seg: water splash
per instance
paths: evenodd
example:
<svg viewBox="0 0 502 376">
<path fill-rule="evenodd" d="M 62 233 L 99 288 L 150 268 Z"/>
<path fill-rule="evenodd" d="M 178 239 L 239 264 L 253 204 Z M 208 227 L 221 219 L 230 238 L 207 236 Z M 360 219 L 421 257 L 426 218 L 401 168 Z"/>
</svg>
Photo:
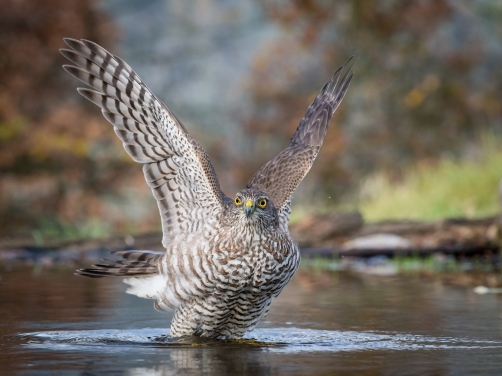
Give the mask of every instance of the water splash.
<svg viewBox="0 0 502 376">
<path fill-rule="evenodd" d="M 353 351 L 382 350 L 425 350 L 448 349 L 477 349 L 502 348 L 502 341 L 494 341 L 469 338 L 437 337 L 409 334 L 395 333 L 343 331 L 334 331 L 292 328 L 264 328 L 256 329 L 243 340 L 235 341 L 220 341 L 194 337 L 180 338 L 169 338 L 167 329 L 105 330 L 53 331 L 28 333 L 21 335 L 23 345 L 32 348 L 51 350 L 83 350 L 112 352 L 125 350 L 123 348 L 176 348 L 199 347 L 222 348 L 243 348 L 250 347 L 259 348 L 266 347 L 269 351 L 283 353 L 310 352 L 330 352 Z"/>
</svg>

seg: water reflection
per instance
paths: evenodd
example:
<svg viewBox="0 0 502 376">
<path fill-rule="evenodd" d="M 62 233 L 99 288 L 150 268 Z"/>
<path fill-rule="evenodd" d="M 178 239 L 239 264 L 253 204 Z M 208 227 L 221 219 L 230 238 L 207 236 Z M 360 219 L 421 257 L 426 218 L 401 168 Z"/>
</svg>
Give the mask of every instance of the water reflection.
<svg viewBox="0 0 502 376">
<path fill-rule="evenodd" d="M 301 269 L 273 306 L 268 316 L 249 337 L 269 345 L 199 342 L 165 340 L 171 316 L 153 310 L 151 302 L 124 294 L 125 287 L 120 281 L 92 280 L 74 277 L 70 270 L 47 270 L 37 275 L 26 269 L 0 270 L 0 352 L 4 355 L 0 367 L 0 374 L 29 374 L 44 370 L 49 374 L 59 371 L 85 373 L 89 375 L 115 373 L 132 375 L 197 374 L 355 374 L 406 374 L 410 368 L 418 373 L 451 374 L 495 374 L 502 361 L 502 298 L 495 295 L 477 295 L 470 289 L 447 286 L 438 281 L 417 278 L 381 277 Z"/>
<path fill-rule="evenodd" d="M 271 370 L 269 362 L 267 358 L 261 356 L 257 351 L 237 350 L 230 352 L 224 352 L 213 349 L 206 349 L 184 350 L 177 349 L 169 351 L 167 364 L 162 364 L 149 368 L 143 367 L 133 368 L 127 371 L 126 375 L 181 375 L 197 373 L 209 373 L 220 375 L 245 375 L 249 374 L 262 375 L 267 375 L 271 374 Z"/>
<path fill-rule="evenodd" d="M 65 352 L 80 353 L 83 358 L 94 358 L 95 353 L 110 355 L 121 360 L 121 365 L 130 375 L 197 374 L 197 372 L 216 374 L 247 374 L 266 375 L 275 373 L 285 366 L 282 361 L 287 360 L 286 368 L 301 369 L 309 366 L 313 372 L 326 366 L 326 361 L 333 357 L 346 359 L 348 354 L 356 354 L 352 358 L 364 363 L 373 364 L 375 352 L 387 355 L 395 355 L 398 351 L 408 358 L 410 353 L 425 355 L 429 353 L 428 367 L 447 370 L 449 366 L 438 354 L 448 351 L 454 354 L 464 351 L 471 353 L 501 352 L 502 341 L 481 340 L 472 338 L 433 337 L 409 334 L 314 330 L 310 329 L 288 328 L 262 329 L 252 332 L 254 339 L 262 342 L 250 341 L 246 342 L 203 340 L 195 338 L 179 340 L 166 338 L 165 329 L 65 331 L 41 332 L 24 335 L 24 346 L 33 350 L 46 350 L 58 353 Z M 324 363 L 310 365 L 306 360 L 310 356 L 321 358 Z M 146 361 L 155 364 L 147 368 L 136 364 Z M 94 368 L 87 366 L 87 372 L 93 372 Z"/>
</svg>

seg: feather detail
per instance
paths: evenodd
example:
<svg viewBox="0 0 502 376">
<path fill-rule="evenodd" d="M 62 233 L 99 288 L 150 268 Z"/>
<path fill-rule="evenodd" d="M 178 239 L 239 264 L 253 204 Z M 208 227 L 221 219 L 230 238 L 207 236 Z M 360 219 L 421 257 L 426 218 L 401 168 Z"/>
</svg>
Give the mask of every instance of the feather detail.
<svg viewBox="0 0 502 376">
<path fill-rule="evenodd" d="M 249 181 L 246 187 L 259 189 L 270 195 L 279 212 L 281 227 L 287 232 L 287 223 L 289 219 L 291 198 L 295 190 L 310 169 L 323 143 L 331 117 L 338 107 L 347 91 L 353 76 L 351 72 L 354 58 L 350 57 L 344 65 L 337 69 L 330 80 L 323 87 L 313 102 L 309 107 L 305 116 L 301 121 L 288 146 L 275 157 L 260 168 Z"/>
<path fill-rule="evenodd" d="M 195 216 L 213 220 L 222 209 L 226 197 L 221 191 L 217 177 L 207 154 L 204 150 L 188 133 L 181 123 L 171 112 L 148 88 L 127 63 L 91 41 L 66 38 L 65 42 L 70 49 L 60 49 L 61 54 L 75 65 L 64 65 L 63 68 L 70 74 L 92 88 L 78 88 L 80 94 L 101 108 L 104 116 L 114 127 L 114 131 L 122 141 L 124 148 L 134 161 L 144 164 L 145 177 L 153 195 L 157 199 L 162 222 L 164 247 L 168 245 L 170 240 L 177 236 L 193 235 L 189 219 Z"/>
<path fill-rule="evenodd" d="M 149 251 L 115 251 L 111 253 L 124 257 L 124 260 L 103 260 L 104 263 L 95 264 L 90 268 L 76 270 L 75 275 L 96 278 L 100 278 L 110 276 L 130 277 L 135 276 L 148 276 L 158 274 L 159 272 L 158 266 L 165 253 L 163 252 Z"/>
</svg>

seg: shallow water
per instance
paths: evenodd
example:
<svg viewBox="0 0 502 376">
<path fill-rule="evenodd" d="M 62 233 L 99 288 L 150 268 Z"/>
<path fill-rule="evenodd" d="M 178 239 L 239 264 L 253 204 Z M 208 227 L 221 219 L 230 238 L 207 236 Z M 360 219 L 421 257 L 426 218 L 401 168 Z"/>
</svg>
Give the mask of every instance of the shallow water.
<svg viewBox="0 0 502 376">
<path fill-rule="evenodd" d="M 124 294 L 125 286 L 118 280 L 95 280 L 76 277 L 68 269 L 35 270 L 23 268 L 10 270 L 0 269 L 0 375 L 63 374 L 87 375 L 114 374 L 138 375 L 235 374 L 271 375 L 275 374 L 364 375 L 502 375 L 502 296 L 493 294 L 477 295 L 472 289 L 448 286 L 440 282 L 412 277 L 382 277 L 336 272 L 322 272 L 309 269 L 301 269 L 279 298 L 275 301 L 269 314 L 244 342 L 226 342 L 195 339 L 171 339 L 167 337 L 171 314 L 154 311 L 152 302 Z"/>
</svg>

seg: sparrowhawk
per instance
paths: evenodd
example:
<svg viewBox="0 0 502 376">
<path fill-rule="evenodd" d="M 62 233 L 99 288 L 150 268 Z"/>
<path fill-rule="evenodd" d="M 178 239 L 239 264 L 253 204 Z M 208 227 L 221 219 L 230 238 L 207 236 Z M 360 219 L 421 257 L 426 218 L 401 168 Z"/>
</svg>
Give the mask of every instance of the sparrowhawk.
<svg viewBox="0 0 502 376">
<path fill-rule="evenodd" d="M 154 299 L 156 309 L 175 309 L 170 334 L 173 338 L 188 335 L 233 339 L 240 338 L 254 327 L 267 313 L 273 298 L 278 296 L 297 270 L 300 262 L 300 253 L 288 230 L 292 194 L 312 166 L 324 139 L 330 119 L 342 100 L 352 79 L 351 58 L 333 74 L 312 103 L 286 148 L 258 170 L 245 187 L 231 199 L 221 191 L 215 171 L 205 150 L 192 138 L 179 120 L 148 88 L 128 64 L 91 41 L 64 39 L 69 48 L 60 52 L 75 65 L 64 65 L 65 70 L 92 88 L 78 88 L 79 93 L 100 107 L 105 118 L 112 124 L 126 151 L 137 162 L 142 163 L 145 179 L 157 201 L 162 223 L 164 252 L 144 251 L 117 251 L 122 261 L 106 261 L 87 269 L 79 269 L 76 274 L 91 277 L 121 276 L 129 286 L 128 292 L 144 298 Z"/>
</svg>

